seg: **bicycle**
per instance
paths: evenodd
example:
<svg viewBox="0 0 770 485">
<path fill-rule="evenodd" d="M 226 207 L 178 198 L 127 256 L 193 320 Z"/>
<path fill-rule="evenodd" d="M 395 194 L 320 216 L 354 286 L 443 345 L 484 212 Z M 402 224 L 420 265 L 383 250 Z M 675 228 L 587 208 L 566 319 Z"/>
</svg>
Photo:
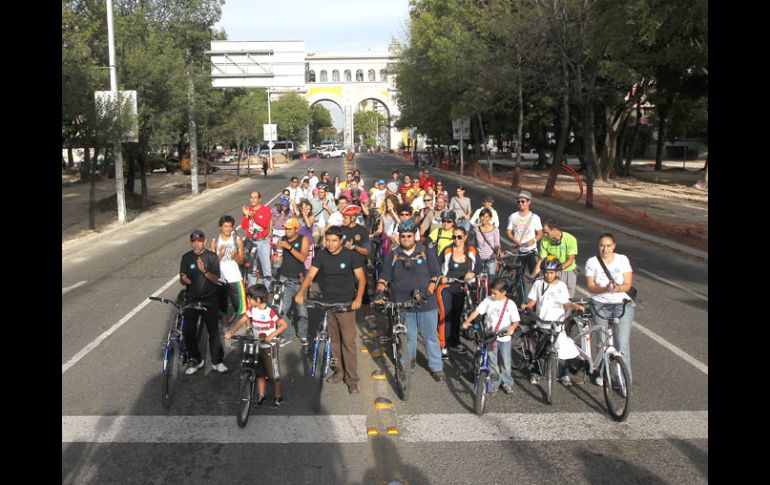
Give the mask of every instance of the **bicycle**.
<svg viewBox="0 0 770 485">
<path fill-rule="evenodd" d="M 558 355 L 554 344 L 558 335 L 564 328 L 566 321 L 550 321 L 542 320 L 533 313 L 528 311 L 521 311 L 522 321 L 521 334 L 517 328 L 512 343 L 512 361 L 514 366 L 520 368 L 525 364 L 533 364 L 537 366 L 540 375 L 546 377 L 546 402 L 550 405 L 553 401 L 553 389 L 554 383 L 557 379 Z M 534 324 L 524 324 L 524 320 L 528 320 Z"/>
<path fill-rule="evenodd" d="M 506 249 L 503 257 L 498 259 L 502 262 L 502 266 L 496 278 L 504 278 L 508 280 L 509 284 L 507 289 L 507 293 L 510 299 L 514 301 L 518 307 L 526 303 L 525 275 L 524 274 L 523 261 L 520 259 L 526 256 Z"/>
<path fill-rule="evenodd" d="M 597 373 L 602 379 L 603 394 L 611 417 L 616 421 L 623 421 L 627 419 L 629 411 L 630 389 L 628 382 L 628 368 L 621 353 L 615 348 L 613 328 L 624 314 L 627 304 L 632 301 L 624 298 L 621 316 L 608 318 L 608 326 L 606 330 L 601 327 L 592 325 L 592 313 L 587 299 L 573 299 L 572 301 L 586 306 L 586 310 L 571 319 L 567 329 L 567 335 L 575 341 L 580 355 L 576 358 L 582 361 L 577 370 L 581 367 L 589 374 Z M 599 333 L 604 337 L 596 350 L 595 355 L 592 349 L 592 333 Z"/>
<path fill-rule="evenodd" d="M 176 314 L 171 320 L 166 339 L 164 343 L 162 375 L 162 405 L 167 409 L 171 407 L 173 393 L 179 370 L 188 360 L 188 351 L 184 341 L 183 331 L 185 322 L 184 311 L 190 309 L 208 311 L 200 302 L 186 303 L 180 292 L 179 302 L 159 297 L 149 296 L 150 300 L 172 305 L 176 308 Z M 198 314 L 196 332 L 196 336 L 199 335 L 203 323 L 202 316 Z"/>
<path fill-rule="evenodd" d="M 306 307 L 315 307 L 323 309 L 324 313 L 324 317 L 320 325 L 314 338 L 313 350 L 311 358 L 311 378 L 318 378 L 319 401 L 324 380 L 329 372 L 330 367 L 336 367 L 336 360 L 332 355 L 331 340 L 328 331 L 328 316 L 330 312 L 345 312 L 353 310 L 349 304 L 343 304 L 337 303 L 329 304 L 316 300 L 305 300 Z"/>
<path fill-rule="evenodd" d="M 238 341 L 243 342 L 243 354 L 241 362 L 241 368 L 239 380 L 239 410 L 237 416 L 237 423 L 239 427 L 243 428 L 247 423 L 254 394 L 257 377 L 261 369 L 261 363 L 258 353 L 258 344 L 265 341 L 264 333 L 259 337 L 255 337 L 247 335 L 233 335 L 231 345 L 237 345 Z"/>
<path fill-rule="evenodd" d="M 398 392 L 399 398 L 403 401 L 407 401 L 411 390 L 410 379 L 412 364 L 408 346 L 407 329 L 400 311 L 405 308 L 411 308 L 421 303 L 418 301 L 414 300 L 400 303 L 385 301 L 380 304 L 388 319 L 389 327 L 389 336 L 380 337 L 380 343 L 385 344 L 390 343 L 392 346 L 392 354 L 394 361 L 395 372 L 394 376 L 398 386 Z"/>
<path fill-rule="evenodd" d="M 474 411 L 478 416 L 482 416 L 486 405 L 487 398 L 491 393 L 491 385 L 489 359 L 490 346 L 500 337 L 507 335 L 507 330 L 502 330 L 498 332 L 482 333 L 481 324 L 476 323 L 471 327 L 473 330 L 473 337 L 477 347 L 473 360 L 474 364 L 473 372 L 474 376 Z"/>
</svg>

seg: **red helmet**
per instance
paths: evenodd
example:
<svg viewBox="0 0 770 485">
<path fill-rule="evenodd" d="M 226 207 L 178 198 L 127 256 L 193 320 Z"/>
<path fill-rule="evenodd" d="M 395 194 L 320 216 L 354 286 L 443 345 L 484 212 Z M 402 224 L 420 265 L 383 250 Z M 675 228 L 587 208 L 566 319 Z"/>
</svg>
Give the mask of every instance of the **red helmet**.
<svg viewBox="0 0 770 485">
<path fill-rule="evenodd" d="M 358 215 L 362 211 L 361 207 L 353 204 L 351 204 L 347 206 L 341 211 L 342 216 L 354 217 Z"/>
</svg>

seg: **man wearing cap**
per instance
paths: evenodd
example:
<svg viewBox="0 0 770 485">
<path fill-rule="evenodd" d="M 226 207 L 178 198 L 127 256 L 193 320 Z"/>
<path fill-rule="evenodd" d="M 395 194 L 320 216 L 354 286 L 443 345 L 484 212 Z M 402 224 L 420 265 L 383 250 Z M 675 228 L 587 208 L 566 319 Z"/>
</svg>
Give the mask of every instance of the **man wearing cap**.
<svg viewBox="0 0 770 485">
<path fill-rule="evenodd" d="M 535 270 L 533 276 L 536 276 L 540 271 L 540 261 L 550 255 L 557 257 L 562 264 L 562 270 L 558 273 L 559 280 L 564 282 L 567 286 L 570 298 L 574 297 L 575 290 L 577 283 L 577 276 L 575 271 L 577 267 L 576 261 L 576 257 L 578 253 L 577 241 L 574 236 L 560 229 L 557 223 L 554 219 L 547 219 L 543 224 L 543 232 L 544 236 L 540 242 L 540 247 L 539 258 L 536 263 Z"/>
<path fill-rule="evenodd" d="M 261 204 L 261 194 L 257 191 L 252 191 L 249 198 L 251 204 L 242 208 L 243 215 L 241 223 L 241 228 L 246 231 L 245 251 L 251 256 L 251 266 L 246 275 L 247 286 L 253 286 L 256 282 L 256 266 L 258 258 L 263 277 L 271 277 L 271 253 L 270 240 L 272 233 L 272 211 L 270 207 Z M 269 290 L 270 286 L 268 279 L 264 283 Z"/>
<path fill-rule="evenodd" d="M 470 222 L 472 227 L 477 227 L 480 223 L 480 212 L 485 208 L 489 209 L 492 215 L 490 222 L 494 227 L 499 227 L 499 220 L 497 211 L 492 207 L 494 202 L 494 198 L 490 195 L 484 196 L 482 206 L 477 209 L 472 216 Z"/>
<path fill-rule="evenodd" d="M 361 307 L 366 284 L 366 279 L 359 255 L 344 247 L 342 241 L 342 227 L 331 226 L 324 236 L 324 248 L 313 257 L 312 265 L 295 298 L 296 304 L 304 304 L 304 293 L 309 288 L 316 276 L 320 275 L 319 287 L 322 289 L 324 302 L 351 305 L 352 310 L 345 312 L 330 312 L 328 318 L 328 326 L 332 344 L 332 352 L 336 361 L 334 374 L 326 380 L 331 383 L 345 382 L 351 394 L 359 392 L 357 366 L 356 329 L 355 310 Z"/>
<path fill-rule="evenodd" d="M 185 310 L 184 317 L 189 324 L 184 326 L 183 332 L 189 355 L 188 365 L 185 373 L 189 375 L 193 374 L 203 367 L 205 362 L 198 346 L 198 340 L 196 320 L 200 313 L 205 323 L 208 334 L 209 348 L 214 370 L 221 373 L 227 372 L 228 368 L 223 363 L 224 354 L 219 336 L 218 319 L 218 290 L 220 274 L 219 258 L 215 253 L 205 248 L 205 234 L 200 230 L 195 229 L 190 235 L 191 250 L 185 253 L 181 258 L 179 275 L 180 283 L 186 287 L 186 298 L 188 303 L 199 302 L 208 310 L 204 311 L 191 309 Z"/>
<path fill-rule="evenodd" d="M 442 216 L 446 209 L 447 199 L 436 194 L 434 195 L 433 206 L 424 213 L 420 224 L 420 233 L 423 244 L 427 244 L 427 237 L 436 229 L 442 226 Z"/>
<path fill-rule="evenodd" d="M 316 189 L 319 182 L 319 178 L 315 175 L 315 171 L 313 167 L 311 167 L 307 169 L 307 175 L 309 179 L 309 183 L 311 191 Z"/>
<path fill-rule="evenodd" d="M 507 229 L 507 235 L 519 249 L 519 254 L 524 255 L 522 261 L 529 274 L 533 274 L 537 264 L 537 252 L 538 242 L 543 236 L 543 229 L 540 217 L 530 211 L 532 196 L 530 192 L 524 190 L 519 192 L 517 199 L 519 211 L 515 212 L 509 217 Z"/>
<path fill-rule="evenodd" d="M 288 324 L 288 328 L 285 332 L 284 340 L 290 342 L 292 338 L 292 314 L 297 317 L 297 334 L 303 346 L 308 346 L 308 314 L 306 306 L 295 302 L 294 297 L 298 292 L 306 274 L 304 263 L 310 250 L 310 240 L 299 233 L 300 223 L 296 218 L 290 218 L 284 224 L 286 233 L 279 242 L 278 246 L 283 249 L 283 257 L 281 265 L 278 270 L 278 276 L 288 278 L 283 291 L 282 307 L 284 311 L 284 316 Z"/>
<path fill-rule="evenodd" d="M 423 336 L 430 374 L 437 382 L 445 380 L 438 336 L 438 304 L 434 295 L 437 279 L 441 273 L 437 257 L 431 251 L 416 240 L 417 226 L 410 220 L 398 224 L 399 244 L 384 260 L 375 295 L 375 301 L 383 301 L 382 293 L 387 285 L 390 290 L 390 301 L 398 303 L 412 301 L 415 297 L 416 291 L 420 291 L 422 303 L 413 307 L 401 309 L 407 329 L 407 338 L 411 361 L 402 363 L 412 369 L 416 366 L 417 343 L 417 331 Z"/>
</svg>

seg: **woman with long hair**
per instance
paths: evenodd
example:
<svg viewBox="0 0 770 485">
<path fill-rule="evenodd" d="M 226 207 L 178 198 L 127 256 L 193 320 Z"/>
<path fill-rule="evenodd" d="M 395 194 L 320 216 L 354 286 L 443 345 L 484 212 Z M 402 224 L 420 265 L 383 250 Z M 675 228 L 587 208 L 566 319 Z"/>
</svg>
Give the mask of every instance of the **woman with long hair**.
<svg viewBox="0 0 770 485">
<path fill-rule="evenodd" d="M 312 205 L 305 199 L 301 199 L 299 205 L 299 212 L 298 219 L 300 223 L 300 227 L 298 231 L 299 234 L 305 236 L 311 242 L 307 259 L 305 261 L 305 268 L 309 270 L 314 255 L 313 232 L 313 228 L 315 224 L 315 217 L 312 212 Z"/>
<path fill-rule="evenodd" d="M 389 253 L 391 247 L 399 242 L 392 240 L 396 233 L 396 229 L 399 222 L 399 218 L 397 212 L 399 203 L 398 198 L 392 194 L 386 196 L 385 200 L 382 206 L 382 213 L 377 231 L 375 231 L 370 237 L 381 237 L 382 242 L 381 247 L 383 260 Z"/>
</svg>

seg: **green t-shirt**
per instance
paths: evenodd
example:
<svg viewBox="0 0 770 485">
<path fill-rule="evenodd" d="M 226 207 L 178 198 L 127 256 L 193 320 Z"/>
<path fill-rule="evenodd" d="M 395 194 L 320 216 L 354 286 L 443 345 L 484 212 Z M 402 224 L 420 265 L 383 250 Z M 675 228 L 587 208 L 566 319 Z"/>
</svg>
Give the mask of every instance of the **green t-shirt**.
<svg viewBox="0 0 770 485">
<path fill-rule="evenodd" d="M 439 255 L 442 254 L 445 248 L 452 244 L 453 229 L 447 231 L 440 227 L 438 227 L 431 232 L 428 237 L 435 242 L 436 242 Z M 439 231 L 441 233 L 439 236 Z"/>
<path fill-rule="evenodd" d="M 561 243 L 557 245 L 552 244 L 550 239 L 544 236 L 540 241 L 540 248 L 539 257 L 542 259 L 549 255 L 556 256 L 560 262 L 564 263 L 569 255 L 576 255 L 578 254 L 576 237 L 566 232 L 562 231 Z M 573 271 L 576 267 L 576 259 L 570 266 L 562 269 L 564 271 Z"/>
</svg>

